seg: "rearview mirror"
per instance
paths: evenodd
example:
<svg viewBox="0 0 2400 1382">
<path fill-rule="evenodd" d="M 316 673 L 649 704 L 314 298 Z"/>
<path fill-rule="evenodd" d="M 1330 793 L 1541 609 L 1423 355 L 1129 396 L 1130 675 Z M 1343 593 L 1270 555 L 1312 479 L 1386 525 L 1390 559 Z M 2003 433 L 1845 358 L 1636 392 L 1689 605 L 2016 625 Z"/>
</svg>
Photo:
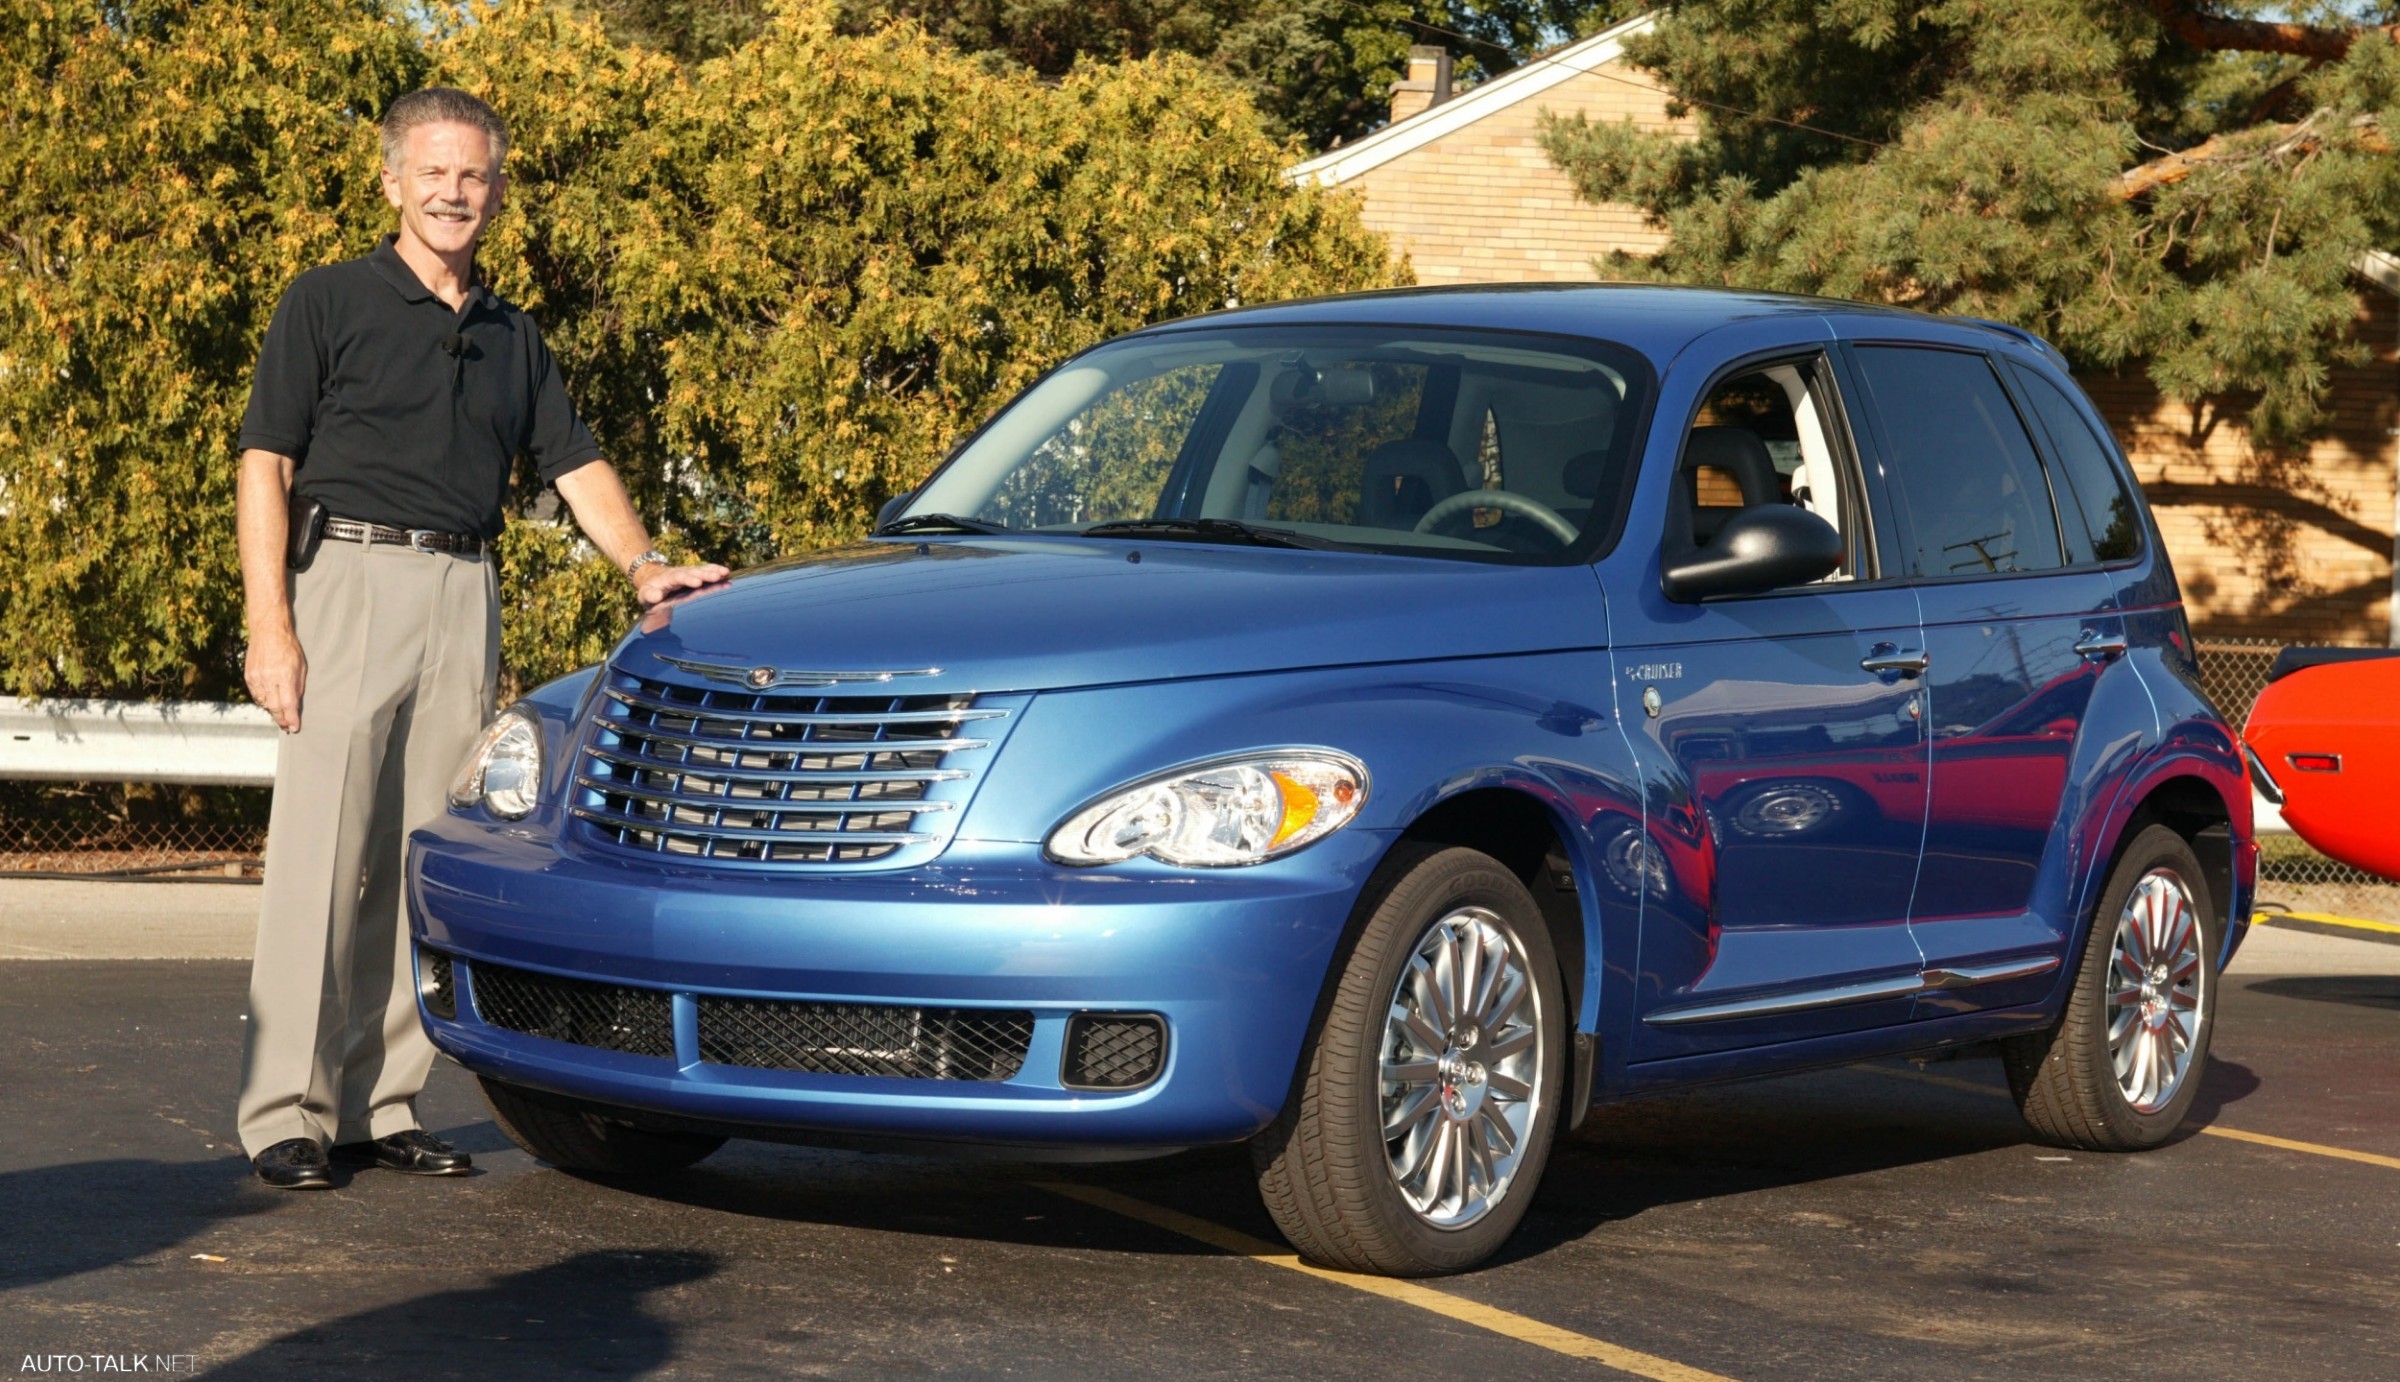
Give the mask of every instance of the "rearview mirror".
<svg viewBox="0 0 2400 1382">
<path fill-rule="evenodd" d="M 1662 575 L 1662 585 L 1669 598 L 1688 602 L 1723 596 L 1753 594 L 1818 580 L 1841 568 L 1845 548 L 1840 534 L 1820 516 L 1793 505 L 1765 504 L 1745 508 L 1727 518 L 1708 546 L 1667 560 Z"/>
<path fill-rule="evenodd" d="M 905 492 L 887 499 L 878 510 L 873 530 L 879 531 L 901 513 L 913 496 L 913 492 Z"/>
</svg>

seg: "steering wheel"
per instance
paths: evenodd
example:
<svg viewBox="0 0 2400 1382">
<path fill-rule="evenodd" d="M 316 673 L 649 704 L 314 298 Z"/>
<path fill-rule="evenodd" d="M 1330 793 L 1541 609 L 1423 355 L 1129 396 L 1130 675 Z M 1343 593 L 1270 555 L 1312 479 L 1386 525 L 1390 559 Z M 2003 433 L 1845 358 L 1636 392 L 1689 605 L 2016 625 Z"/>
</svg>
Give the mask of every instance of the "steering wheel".
<svg viewBox="0 0 2400 1382">
<path fill-rule="evenodd" d="M 1549 507 L 1524 495 L 1506 491 L 1482 489 L 1463 492 L 1437 502 L 1414 526 L 1416 533 L 1431 533 L 1439 523 L 1470 509 L 1493 508 L 1525 518 L 1535 523 L 1559 540 L 1562 546 L 1571 546 L 1579 536 L 1578 529 Z"/>
</svg>

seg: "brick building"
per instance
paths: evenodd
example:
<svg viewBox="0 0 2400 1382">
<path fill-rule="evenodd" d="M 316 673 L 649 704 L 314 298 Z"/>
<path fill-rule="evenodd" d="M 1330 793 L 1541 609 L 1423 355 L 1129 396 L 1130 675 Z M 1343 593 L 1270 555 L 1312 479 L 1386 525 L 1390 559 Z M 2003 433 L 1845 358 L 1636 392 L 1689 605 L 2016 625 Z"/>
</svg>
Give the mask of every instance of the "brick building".
<svg viewBox="0 0 2400 1382">
<path fill-rule="evenodd" d="M 2361 309 L 2355 331 L 2373 352 L 2368 364 L 2335 370 L 2330 422 L 2315 443 L 2285 452 L 2254 446 L 2241 421 L 2244 400 L 2211 400 L 2197 407 L 2164 400 L 2139 370 L 2081 381 L 2123 441 L 2159 519 L 2202 637 L 2400 644 L 2395 548 L 2400 507 L 2400 259 L 2378 253 L 2360 263 Z M 1691 127 L 1668 116 L 1666 94 L 1647 74 L 1623 61 L 1623 41 L 1656 22 L 1655 14 L 1636 17 L 1461 93 L 1450 90 L 1448 56 L 1438 49 L 1413 49 L 1407 78 L 1396 85 L 1391 124 L 1288 170 L 1288 177 L 1359 191 L 1366 223 L 1389 237 L 1423 284 L 1593 280 L 1596 260 L 1615 250 L 1649 253 L 1664 237 L 1631 206 L 1584 204 L 1540 146 L 1541 113 L 1575 114 L 1673 132 Z"/>
</svg>

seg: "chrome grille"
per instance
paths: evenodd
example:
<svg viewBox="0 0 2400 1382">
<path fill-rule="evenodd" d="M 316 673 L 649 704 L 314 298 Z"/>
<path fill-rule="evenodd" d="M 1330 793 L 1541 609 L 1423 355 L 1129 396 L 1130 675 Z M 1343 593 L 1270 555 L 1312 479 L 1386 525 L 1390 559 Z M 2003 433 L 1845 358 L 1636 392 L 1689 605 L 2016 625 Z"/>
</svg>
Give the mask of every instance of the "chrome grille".
<svg viewBox="0 0 2400 1382">
<path fill-rule="evenodd" d="M 955 827 L 954 819 L 1009 710 L 963 694 L 898 696 L 767 693 L 676 684 L 612 669 L 600 694 L 576 780 L 574 811 L 605 843 L 650 853 L 730 865 L 902 864 L 939 851 Z"/>
<path fill-rule="evenodd" d="M 1035 1025 L 1030 1011 L 957 1009 L 741 999 L 703 995 L 696 999 L 700 1057 L 713 1064 L 857 1076 L 995 1082 L 1010 1080 L 1022 1069 Z"/>
</svg>

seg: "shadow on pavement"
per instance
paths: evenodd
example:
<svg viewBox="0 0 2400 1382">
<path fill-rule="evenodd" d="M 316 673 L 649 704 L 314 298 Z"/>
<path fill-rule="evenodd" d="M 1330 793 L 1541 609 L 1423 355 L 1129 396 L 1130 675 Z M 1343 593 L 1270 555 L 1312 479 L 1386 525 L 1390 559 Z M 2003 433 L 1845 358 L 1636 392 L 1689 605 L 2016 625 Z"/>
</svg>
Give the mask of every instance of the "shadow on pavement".
<svg viewBox="0 0 2400 1382">
<path fill-rule="evenodd" d="M 40 1251 L 0 1253 L 0 1290 L 23 1288 L 147 1257 L 199 1237 L 216 1224 L 266 1211 L 274 1203 L 263 1194 L 250 1193 L 247 1162 L 237 1156 L 178 1162 L 123 1158 L 62 1164 L 0 1173 L 0 1222 L 14 1230 L 7 1236 L 21 1245 L 40 1244 Z"/>
<path fill-rule="evenodd" d="M 2261 1078 L 2248 1066 L 2212 1054 L 2193 1104 L 2178 1132 L 2178 1141 L 2217 1121 L 2224 1109 L 2258 1091 L 2263 1085 Z"/>
<path fill-rule="evenodd" d="M 2255 980 L 2246 985 L 2249 990 L 2287 998 L 2371 1008 L 2400 1012 L 2400 976 L 2292 976 Z"/>
<path fill-rule="evenodd" d="M 1926 1107 L 1923 1092 L 1838 1086 L 1804 1079 L 1769 1081 L 1598 1109 L 1583 1130 L 1556 1146 L 1529 1218 L 1493 1265 L 1539 1255 L 1604 1225 L 1660 1207 L 1867 1174 L 2024 1145 L 2029 1136 L 2011 1104 Z M 1210 1254 L 1216 1250 L 1051 1194 L 1037 1183 L 1059 1179 L 1100 1186 L 1232 1227 L 1272 1243 L 1281 1241 L 1258 1200 L 1248 1153 L 1241 1146 L 1200 1148 L 1156 1160 L 1080 1166 L 970 1163 L 734 1143 L 711 1162 L 656 1181 L 594 1181 L 631 1195 L 739 1216 L 883 1232 L 957 1237 L 1023 1246 L 1177 1255 Z"/>
<path fill-rule="evenodd" d="M 642 1374 L 669 1364 L 675 1357 L 679 1327 L 649 1307 L 650 1296 L 713 1276 L 722 1264 L 712 1254 L 677 1251 L 651 1252 L 588 1252 L 555 1264 L 497 1278 L 484 1285 L 431 1294 L 301 1328 L 211 1370 L 212 1378 L 277 1379 L 295 1376 L 359 1376 L 517 1378 Z"/>
</svg>

